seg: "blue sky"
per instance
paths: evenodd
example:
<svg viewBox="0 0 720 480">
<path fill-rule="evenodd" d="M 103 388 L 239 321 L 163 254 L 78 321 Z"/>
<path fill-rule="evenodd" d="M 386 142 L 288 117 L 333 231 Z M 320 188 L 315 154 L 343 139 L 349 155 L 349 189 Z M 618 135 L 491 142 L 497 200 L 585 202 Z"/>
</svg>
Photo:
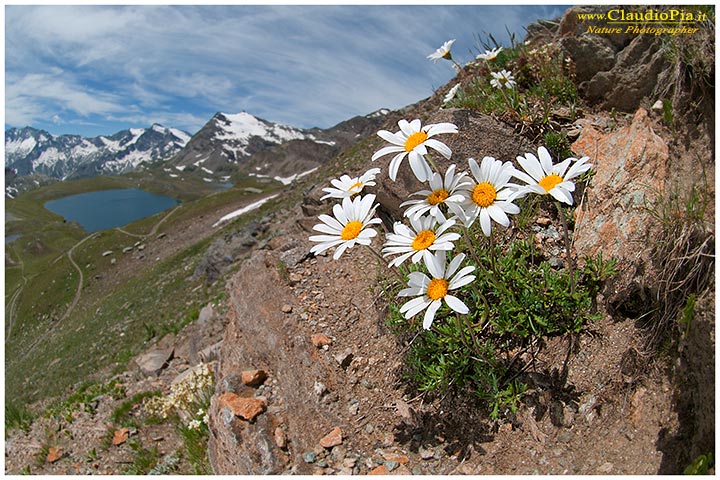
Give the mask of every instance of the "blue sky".
<svg viewBox="0 0 720 480">
<path fill-rule="evenodd" d="M 454 38 L 453 56 L 463 64 L 480 52 L 480 40 L 491 34 L 504 45 L 510 45 L 506 28 L 522 42 L 526 25 L 540 18 L 550 19 L 562 15 L 565 5 L 527 6 L 509 4 L 501 6 L 479 5 L 432 6 L 427 5 L 205 6 L 111 6 L 43 6 L 21 5 L 5 7 L 5 128 L 29 125 L 58 134 L 72 133 L 87 136 L 110 134 L 131 127 L 146 127 L 156 122 L 195 133 L 217 111 L 232 113 L 245 111 L 265 119 L 300 127 L 329 127 L 353 116 L 366 114 L 383 107 L 396 109 L 425 98 L 454 77 L 454 71 L 449 61 L 434 63 L 425 58 L 447 40 Z"/>
</svg>

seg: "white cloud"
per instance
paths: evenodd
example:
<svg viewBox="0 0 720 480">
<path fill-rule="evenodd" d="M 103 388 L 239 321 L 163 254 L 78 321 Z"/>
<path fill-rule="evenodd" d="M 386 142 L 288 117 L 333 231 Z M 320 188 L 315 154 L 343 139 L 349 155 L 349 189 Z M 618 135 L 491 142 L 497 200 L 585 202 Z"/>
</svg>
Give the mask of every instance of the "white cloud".
<svg viewBox="0 0 720 480">
<path fill-rule="evenodd" d="M 475 36 L 487 31 L 502 39 L 506 27 L 517 32 L 529 20 L 526 7 L 451 6 L 237 6 L 10 6 L 6 6 L 6 113 L 8 123 L 26 124 L 58 114 L 69 123 L 68 111 L 80 116 L 96 115 L 110 120 L 151 118 L 176 119 L 184 124 L 165 123 L 187 129 L 191 125 L 202 125 L 216 110 L 234 113 L 243 109 L 267 119 L 303 127 L 316 126 L 327 127 L 353 115 L 368 113 L 380 107 L 398 108 L 424 98 L 455 76 L 451 65 L 429 63 L 425 57 L 448 38 L 459 38 L 452 51 L 460 60 L 474 58 Z"/>
</svg>

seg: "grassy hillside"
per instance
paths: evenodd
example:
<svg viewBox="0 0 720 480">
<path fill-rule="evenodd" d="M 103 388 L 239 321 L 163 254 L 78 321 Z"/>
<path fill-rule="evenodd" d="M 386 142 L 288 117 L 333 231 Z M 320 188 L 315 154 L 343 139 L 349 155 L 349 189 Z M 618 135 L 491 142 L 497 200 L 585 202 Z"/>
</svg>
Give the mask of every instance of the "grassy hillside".
<svg viewBox="0 0 720 480">
<path fill-rule="evenodd" d="M 23 237 L 7 245 L 5 276 L 6 356 L 6 400 L 10 403 L 26 403 L 60 394 L 70 386 L 98 374 L 99 370 L 124 367 L 128 359 L 167 332 L 176 331 L 196 316 L 200 307 L 224 294 L 222 282 L 207 286 L 204 279 L 190 282 L 189 277 L 209 244 L 226 230 L 201 229 L 189 234 L 187 226 L 200 221 L 212 223 L 221 217 L 220 212 L 250 203 L 278 187 L 246 180 L 225 191 L 201 181 L 181 181 L 147 174 L 132 174 L 120 177 L 101 177 L 59 183 L 32 191 L 6 202 L 6 235 L 19 234 Z M 182 202 L 177 207 L 116 229 L 109 229 L 89 235 L 76 224 L 63 222 L 61 217 L 42 208 L 46 201 L 68 195 L 113 188 L 136 188 L 171 195 Z M 151 258 L 122 253 L 123 248 L 139 243 L 155 246 L 158 253 Z M 232 224 L 234 228 L 264 213 L 262 209 L 243 216 Z M 73 306 L 81 274 L 71 262 L 68 253 L 72 248 L 72 258 L 84 276 L 77 304 Z"/>
</svg>

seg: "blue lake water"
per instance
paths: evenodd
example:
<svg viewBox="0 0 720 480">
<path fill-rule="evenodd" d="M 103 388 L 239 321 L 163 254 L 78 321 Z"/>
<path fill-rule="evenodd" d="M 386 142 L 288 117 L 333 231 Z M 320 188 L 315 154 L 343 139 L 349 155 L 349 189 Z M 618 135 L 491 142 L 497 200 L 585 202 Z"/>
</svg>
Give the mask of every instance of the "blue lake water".
<svg viewBox="0 0 720 480">
<path fill-rule="evenodd" d="M 64 217 L 68 221 L 76 221 L 89 233 L 109 228 L 125 225 L 129 223 L 155 214 L 177 205 L 177 201 L 169 196 L 151 193 L 136 189 L 117 189 L 92 192 L 74 195 L 46 202 L 43 207 Z"/>
<path fill-rule="evenodd" d="M 5 244 L 11 243 L 12 242 L 22 237 L 22 234 L 14 234 L 5 237 Z"/>
</svg>

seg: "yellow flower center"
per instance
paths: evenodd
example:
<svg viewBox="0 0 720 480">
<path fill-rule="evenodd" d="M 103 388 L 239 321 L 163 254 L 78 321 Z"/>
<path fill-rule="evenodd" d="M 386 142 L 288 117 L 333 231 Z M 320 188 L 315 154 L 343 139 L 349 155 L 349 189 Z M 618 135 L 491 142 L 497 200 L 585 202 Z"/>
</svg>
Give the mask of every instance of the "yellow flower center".
<svg viewBox="0 0 720 480">
<path fill-rule="evenodd" d="M 429 196 L 428 194 L 427 200 L 430 205 L 436 205 L 441 203 L 445 201 L 449 197 L 449 193 L 443 189 L 433 191 Z"/>
<path fill-rule="evenodd" d="M 409 136 L 405 143 L 405 151 L 410 152 L 419 145 L 426 141 L 428 137 L 425 132 L 416 132 Z"/>
<path fill-rule="evenodd" d="M 449 284 L 446 279 L 439 279 L 435 278 L 431 280 L 427 288 L 427 296 L 434 300 L 442 299 L 447 295 Z"/>
<path fill-rule="evenodd" d="M 497 197 L 497 193 L 494 187 L 491 183 L 487 182 L 483 182 L 475 186 L 472 193 L 472 201 L 481 207 L 487 207 L 493 204 Z"/>
<path fill-rule="evenodd" d="M 356 238 L 359 234 L 363 227 L 362 222 L 354 220 L 347 223 L 343 229 L 340 236 L 342 240 L 351 240 Z"/>
<path fill-rule="evenodd" d="M 436 236 L 434 232 L 430 230 L 423 230 L 417 234 L 415 238 L 412 243 L 412 248 L 417 251 L 427 249 L 431 245 L 432 245 L 436 238 Z"/>
<path fill-rule="evenodd" d="M 350 186 L 348 190 L 350 192 L 357 193 L 362 189 L 363 185 L 363 183 L 361 182 L 356 182 L 356 183 Z"/>
<path fill-rule="evenodd" d="M 541 179 L 538 183 L 540 186 L 544 188 L 547 193 L 556 186 L 563 181 L 563 178 L 558 175 L 553 173 L 553 174 L 548 175 Z"/>
</svg>

